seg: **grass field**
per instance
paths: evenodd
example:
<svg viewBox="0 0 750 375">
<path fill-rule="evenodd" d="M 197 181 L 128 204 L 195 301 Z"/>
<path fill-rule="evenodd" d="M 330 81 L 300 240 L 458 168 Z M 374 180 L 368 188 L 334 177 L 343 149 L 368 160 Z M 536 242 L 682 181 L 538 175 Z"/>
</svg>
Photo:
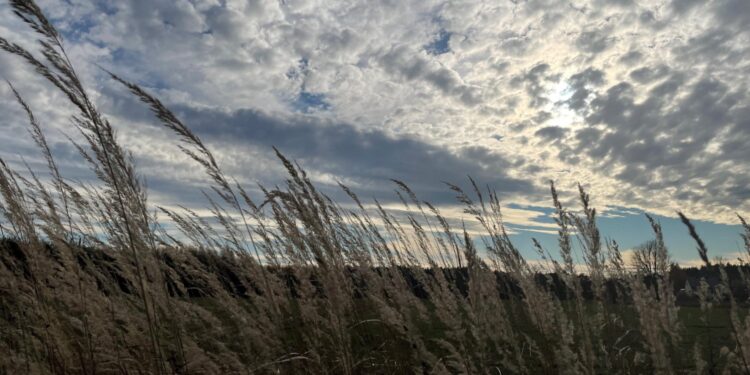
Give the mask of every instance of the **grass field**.
<svg viewBox="0 0 750 375">
<path fill-rule="evenodd" d="M 553 255 L 538 245 L 539 253 L 550 255 L 543 268 L 525 259 L 507 235 L 498 196 L 492 189 L 448 187 L 483 234 L 474 235 L 450 222 L 402 182 L 393 181 L 404 207 L 398 215 L 375 202 L 366 207 L 351 188 L 340 186 L 351 200 L 337 203 L 319 191 L 302 168 L 275 151 L 289 176 L 284 186 L 265 189 L 259 202 L 251 199 L 245 188 L 224 172 L 207 146 L 164 104 L 141 87 L 112 74 L 113 84 L 121 85 L 146 105 L 197 167 L 204 169 L 212 184 L 206 198 L 212 216 L 201 216 L 187 208 L 177 211 L 159 207 L 156 214 L 130 154 L 119 144 L 115 126 L 101 113 L 78 76 L 55 27 L 32 0 L 12 0 L 16 15 L 39 36 L 38 50 L 31 51 L 0 37 L 0 48 L 24 61 L 63 94 L 76 114 L 70 119 L 77 138 L 71 140 L 98 181 L 87 185 L 62 176 L 34 112 L 14 88 L 18 105 L 26 111 L 30 133 L 47 165 L 48 171 L 18 171 L 0 162 L 0 214 L 4 238 L 0 247 L 0 374 L 359 374 L 452 373 L 543 374 L 750 373 L 750 322 L 744 299 L 750 289 L 750 268 L 710 262 L 707 248 L 686 215 L 680 214 L 705 266 L 680 280 L 693 304 L 678 303 L 677 270 L 664 243 L 661 225 L 649 215 L 653 240 L 636 249 L 633 264 L 625 264 L 617 242 L 602 238 L 588 192 L 579 188 L 579 207 L 564 207 L 552 182 L 549 191 L 560 245 Z M 750 228 L 741 217 L 745 249 L 750 255 Z M 177 230 L 164 230 L 165 222 Z"/>
</svg>

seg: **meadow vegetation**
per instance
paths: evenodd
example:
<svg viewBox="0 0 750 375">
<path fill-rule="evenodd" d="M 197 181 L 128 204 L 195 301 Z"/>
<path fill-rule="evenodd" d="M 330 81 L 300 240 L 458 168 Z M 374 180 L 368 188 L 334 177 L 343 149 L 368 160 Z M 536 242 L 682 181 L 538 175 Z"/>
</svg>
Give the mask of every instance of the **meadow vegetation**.
<svg viewBox="0 0 750 375">
<path fill-rule="evenodd" d="M 352 201 L 338 203 L 321 193 L 302 168 L 275 151 L 289 176 L 283 188 L 262 188 L 263 199 L 253 201 L 245 188 L 223 172 L 209 148 L 171 110 L 142 88 L 111 73 L 113 79 L 151 108 L 158 122 L 174 133 L 177 144 L 212 180 L 211 191 L 204 195 L 213 215 L 210 219 L 186 208 L 180 211 L 158 208 L 158 221 L 132 157 L 118 142 L 115 128 L 96 107 L 66 54 L 60 34 L 32 0 L 10 0 L 14 13 L 38 34 L 38 51 L 30 51 L 0 36 L 0 48 L 20 58 L 62 93 L 76 113 L 71 119 L 78 138 L 70 140 L 98 179 L 98 184 L 73 182 L 61 173 L 31 107 L 14 88 L 15 99 L 28 116 L 29 132 L 47 163 L 48 171 L 15 170 L 0 159 L 0 212 L 3 239 L 0 243 L 0 374 L 132 374 L 409 373 L 584 374 L 621 373 L 750 373 L 750 318 L 746 307 L 750 281 L 750 267 L 711 263 L 708 250 L 688 218 L 679 213 L 705 264 L 703 271 L 681 270 L 671 262 L 659 222 L 648 216 L 654 239 L 636 249 L 632 267 L 626 264 L 617 243 L 601 236 L 588 193 L 579 188 L 580 208 L 563 207 L 553 183 L 549 186 L 559 237 L 556 255 L 534 242 L 544 263 L 530 263 L 508 237 L 497 193 L 471 182 L 471 192 L 449 184 L 465 211 L 483 230 L 482 236 L 470 235 L 465 228 L 452 226 L 436 207 L 422 200 L 403 182 L 393 181 L 406 214 L 394 214 L 377 203 L 366 204 L 346 186 L 340 186 Z M 745 248 L 750 258 L 750 226 L 741 218 Z M 165 221 L 180 231 L 164 230 Z"/>
</svg>

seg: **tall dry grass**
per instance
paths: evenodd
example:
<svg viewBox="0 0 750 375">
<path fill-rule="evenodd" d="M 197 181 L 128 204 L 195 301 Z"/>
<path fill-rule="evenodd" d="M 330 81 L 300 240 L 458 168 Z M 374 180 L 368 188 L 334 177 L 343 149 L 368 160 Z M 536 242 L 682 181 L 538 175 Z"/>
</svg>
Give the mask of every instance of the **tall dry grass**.
<svg viewBox="0 0 750 375">
<path fill-rule="evenodd" d="M 39 37 L 38 51 L 31 51 L 0 37 L 0 48 L 22 59 L 64 95 L 76 113 L 70 119 L 81 139 L 71 141 L 100 182 L 84 185 L 67 179 L 61 172 L 46 141 L 44 130 L 20 92 L 11 86 L 15 99 L 28 116 L 30 134 L 47 163 L 48 177 L 35 170 L 15 171 L 0 159 L 0 210 L 4 240 L 0 245 L 0 373 L 106 374 L 331 373 L 532 373 L 536 374 L 665 373 L 748 373 L 750 356 L 750 317 L 730 289 L 732 282 L 723 264 L 710 264 L 706 247 L 688 217 L 679 213 L 703 260 L 721 274 L 720 282 L 687 283 L 684 292 L 699 302 L 702 326 L 708 333 L 726 305 L 730 337 L 719 343 L 701 341 L 712 335 L 693 336 L 680 318 L 671 262 L 659 222 L 648 216 L 655 238 L 636 250 L 635 269 L 627 268 L 616 242 L 602 238 L 589 194 L 579 187 L 580 208 L 575 211 L 563 206 L 553 183 L 549 186 L 559 237 L 557 255 L 534 242 L 545 263 L 530 264 L 507 236 L 498 195 L 471 182 L 471 191 L 448 185 L 484 233 L 472 237 L 465 228 L 454 228 L 435 206 L 422 200 L 404 182 L 394 181 L 405 215 L 384 209 L 377 201 L 367 206 L 346 185 L 340 187 L 351 199 L 348 210 L 319 191 L 302 168 L 275 151 L 289 175 L 284 187 L 265 189 L 262 202 L 252 200 L 244 187 L 225 174 L 206 145 L 164 104 L 139 86 L 110 73 L 113 78 L 150 108 L 159 122 L 175 134 L 181 150 L 205 170 L 212 182 L 212 191 L 204 196 L 218 226 L 189 209 L 158 211 L 180 230 L 180 235 L 164 231 L 149 207 L 144 181 L 138 176 L 131 155 L 118 143 L 115 128 L 96 107 L 68 57 L 59 33 L 32 0 L 11 0 L 13 10 Z M 750 226 L 741 218 L 745 247 L 750 257 Z M 747 291 L 750 277 L 741 266 L 737 278 Z M 580 276 L 577 259 L 581 259 L 587 276 Z"/>
</svg>

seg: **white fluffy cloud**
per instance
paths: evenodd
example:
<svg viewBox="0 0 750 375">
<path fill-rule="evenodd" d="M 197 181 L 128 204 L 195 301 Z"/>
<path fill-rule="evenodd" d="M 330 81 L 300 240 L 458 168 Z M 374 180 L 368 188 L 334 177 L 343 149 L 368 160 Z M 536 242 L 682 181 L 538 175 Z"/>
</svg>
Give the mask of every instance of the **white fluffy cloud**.
<svg viewBox="0 0 750 375">
<path fill-rule="evenodd" d="M 281 145 L 322 178 L 333 174 L 365 186 L 389 174 L 429 191 L 431 185 L 470 173 L 493 183 L 511 199 L 547 203 L 544 188 L 551 178 L 570 191 L 577 181 L 586 184 L 600 202 L 666 213 L 683 208 L 698 218 L 730 223 L 734 213 L 750 210 L 750 150 L 750 99 L 746 93 L 750 77 L 750 8 L 744 0 L 692 1 L 575 0 L 566 2 L 538 0 L 501 2 L 493 1 L 304 1 L 134 0 L 113 2 L 89 0 L 39 2 L 65 35 L 74 62 L 98 93 L 103 110 L 120 121 L 123 135 L 150 174 L 167 165 L 186 171 L 186 160 L 157 144 L 168 136 L 150 127 L 132 128 L 148 121 L 147 116 L 95 67 L 96 63 L 144 86 L 184 111 L 186 122 L 200 130 L 235 174 L 272 175 L 265 163 L 255 163 L 272 144 Z M 55 95 L 11 57 L 0 54 L 0 74 L 18 84 L 48 119 L 65 113 L 54 109 Z M 0 109 L 12 115 L 0 121 L 0 138 L 13 138 L 23 123 L 4 88 Z M 30 34 L 1 5 L 0 34 L 29 44 Z M 18 148 L 4 148 L 1 156 L 25 152 Z M 347 141 L 350 136 L 353 150 L 340 150 Z M 360 149 L 370 160 L 353 157 Z M 244 163 L 231 161 L 242 151 Z M 211 124 L 221 119 L 230 125 Z M 443 165 L 429 165 L 432 158 Z"/>
</svg>

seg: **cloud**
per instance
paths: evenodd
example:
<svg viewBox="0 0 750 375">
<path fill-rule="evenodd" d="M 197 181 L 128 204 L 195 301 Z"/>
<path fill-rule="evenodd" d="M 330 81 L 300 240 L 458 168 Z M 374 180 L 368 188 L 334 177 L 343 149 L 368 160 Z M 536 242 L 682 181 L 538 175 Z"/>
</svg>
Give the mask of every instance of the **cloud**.
<svg viewBox="0 0 750 375">
<path fill-rule="evenodd" d="M 480 94 L 477 89 L 466 85 L 458 74 L 454 71 L 438 64 L 433 61 L 413 52 L 409 47 L 401 45 L 393 47 L 380 58 L 380 64 L 387 72 L 404 78 L 409 81 L 421 80 L 442 92 L 443 94 L 455 97 L 460 100 L 463 104 L 471 106 L 479 103 L 480 99 Z"/>
<path fill-rule="evenodd" d="M 424 197 L 439 203 L 455 203 L 454 195 L 442 182 L 464 184 L 469 176 L 497 189 L 503 195 L 534 192 L 533 184 L 523 179 L 512 177 L 506 172 L 514 167 L 511 162 L 489 148 L 474 146 L 450 151 L 411 137 L 402 136 L 396 137 L 377 130 L 362 131 L 351 125 L 306 115 L 275 115 L 252 109 L 225 111 L 177 105 L 173 107 L 178 116 L 184 119 L 190 128 L 212 145 L 217 145 L 212 149 L 224 159 L 236 158 L 237 163 L 232 166 L 233 172 L 242 173 L 243 163 L 255 163 L 251 158 L 231 154 L 238 150 L 243 150 L 252 155 L 265 153 L 268 159 L 256 161 L 264 165 L 270 159 L 274 166 L 261 167 L 271 180 L 280 181 L 284 175 L 279 162 L 273 162 L 271 146 L 276 147 L 289 157 L 297 160 L 314 175 L 328 175 L 353 183 L 359 193 L 387 200 L 394 199 L 392 179 L 403 180 Z M 113 115 L 139 123 L 151 122 L 145 109 L 133 99 L 124 96 L 124 102 L 112 107 Z M 159 184 L 150 183 L 153 189 L 162 190 Z"/>
<path fill-rule="evenodd" d="M 467 173 L 510 194 L 540 191 L 550 179 L 557 181 L 562 193 L 581 181 L 607 204 L 642 207 L 666 214 L 684 208 L 697 217 L 724 222 L 733 221 L 733 211 L 748 212 L 748 147 L 750 140 L 750 70 L 746 64 L 750 51 L 745 24 L 750 23 L 750 10 L 743 0 L 672 0 L 661 3 L 614 0 L 577 0 L 566 6 L 545 0 L 491 4 L 472 0 L 456 4 L 440 0 L 413 2 L 330 1 L 302 2 L 184 0 L 68 1 L 47 0 L 40 3 L 63 32 L 72 59 L 105 112 L 123 122 L 121 136 L 136 150 L 146 171 L 164 179 L 160 169 L 186 176 L 178 149 L 156 147 L 155 140 L 169 140 L 168 135 L 139 127 L 152 121 L 148 115 L 120 97 L 94 63 L 142 84 L 185 114 L 185 118 L 222 154 L 222 160 L 236 172 L 261 181 L 279 174 L 267 165 L 269 145 L 277 145 L 329 182 L 336 176 L 358 182 L 369 194 L 386 190 L 385 178 L 399 178 L 419 185 L 431 196 L 443 188 L 437 180 L 461 181 Z M 51 130 L 49 135 L 62 143 L 58 130 L 68 129 L 60 99 L 16 60 L 0 54 L 0 76 L 16 82 Z M 24 118 L 4 99 L 0 108 L 9 115 L 0 121 L 0 138 L 10 145 L 0 152 L 3 157 L 30 152 L 29 142 L 13 142 Z M 32 37 L 1 3 L 0 35 L 33 47 Z"/>
<path fill-rule="evenodd" d="M 636 100 L 636 90 L 631 83 L 621 82 L 611 86 L 602 92 L 598 92 L 587 108 L 586 122 L 588 126 L 577 131 L 575 137 L 578 141 L 576 151 L 588 155 L 592 161 L 606 169 L 621 167 L 621 172 L 614 176 L 624 183 L 654 189 L 674 188 L 678 191 L 691 191 L 704 200 L 726 205 L 741 203 L 744 197 L 733 193 L 725 175 L 714 169 L 717 164 L 732 163 L 736 166 L 743 165 L 740 152 L 724 150 L 723 143 L 729 140 L 723 136 L 722 129 L 743 127 L 748 122 L 743 118 L 748 109 L 745 94 L 731 89 L 726 84 L 711 76 L 701 77 L 691 82 L 686 82 L 683 74 L 673 73 L 670 77 L 653 87 L 647 96 L 640 100 Z M 732 132 L 732 142 L 749 140 L 746 133 Z"/>
<path fill-rule="evenodd" d="M 607 49 L 611 45 L 606 34 L 599 31 L 593 30 L 595 31 L 585 31 L 581 33 L 576 41 L 576 45 L 578 46 L 581 51 L 595 54 L 602 52 Z"/>
<path fill-rule="evenodd" d="M 718 21 L 723 25 L 733 27 L 738 27 L 740 32 L 745 32 L 747 31 L 745 27 L 750 21 L 750 3 L 740 0 L 718 0 L 714 7 L 714 13 Z"/>
<path fill-rule="evenodd" d="M 653 81 L 661 78 L 665 76 L 669 72 L 669 68 L 663 65 L 655 67 L 651 67 L 645 66 L 634 70 L 629 73 L 629 77 L 633 80 L 637 82 L 642 84 L 646 84 Z"/>
<path fill-rule="evenodd" d="M 573 93 L 565 103 L 573 110 L 581 110 L 587 105 L 591 92 L 591 88 L 599 86 L 604 83 L 604 73 L 600 70 L 589 67 L 585 70 L 570 77 L 569 82 L 571 89 Z"/>
<path fill-rule="evenodd" d="M 535 132 L 535 135 L 547 141 L 553 141 L 558 140 L 564 137 L 568 132 L 568 130 L 564 128 L 556 126 L 550 126 L 541 128 Z"/>
</svg>

